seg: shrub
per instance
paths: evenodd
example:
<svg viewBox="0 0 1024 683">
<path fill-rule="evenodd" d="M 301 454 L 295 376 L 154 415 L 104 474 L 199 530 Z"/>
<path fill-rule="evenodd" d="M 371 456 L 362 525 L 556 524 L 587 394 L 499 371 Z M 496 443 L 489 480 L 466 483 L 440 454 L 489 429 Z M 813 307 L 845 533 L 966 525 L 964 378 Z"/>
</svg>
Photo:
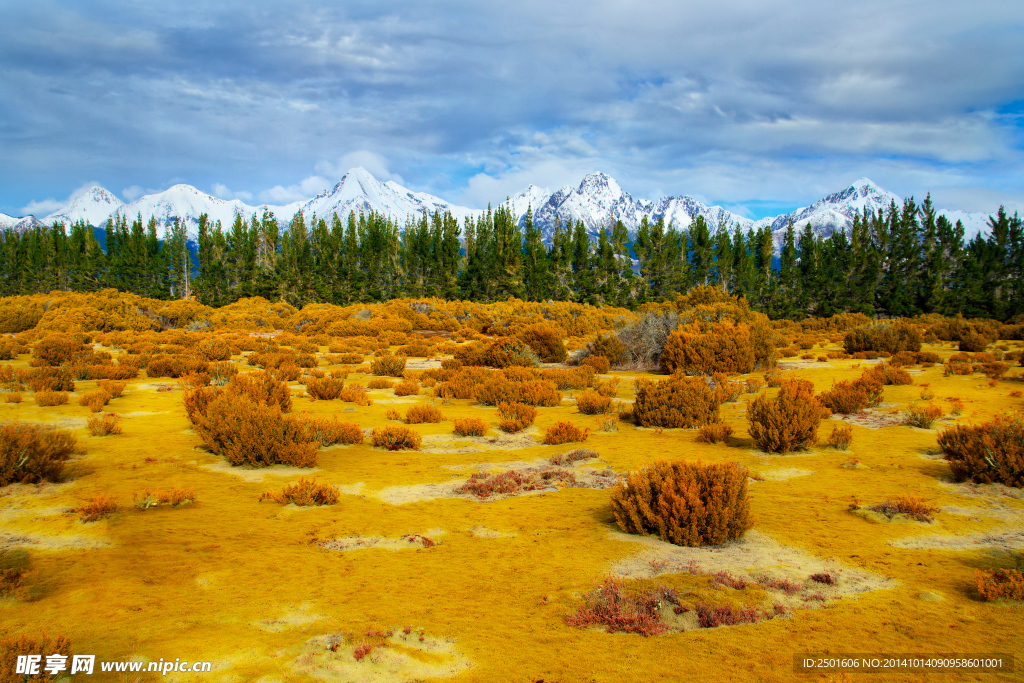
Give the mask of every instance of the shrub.
<svg viewBox="0 0 1024 683">
<path fill-rule="evenodd" d="M 435 423 L 443 422 L 445 418 L 441 410 L 435 406 L 429 405 L 416 405 L 409 408 L 406 414 L 405 421 L 408 424 Z"/>
<path fill-rule="evenodd" d="M 612 399 L 597 392 L 592 390 L 586 390 L 576 396 L 576 400 L 578 411 L 583 414 L 591 415 L 600 414 L 608 414 L 612 409 Z"/>
<path fill-rule="evenodd" d="M 955 481 L 971 480 L 978 484 L 999 483 L 1016 487 L 1024 487 L 1024 416 L 1020 412 L 1008 415 L 996 415 L 992 421 L 975 426 L 957 425 L 942 431 L 938 437 L 938 444 L 950 465 Z"/>
<path fill-rule="evenodd" d="M 943 367 L 943 372 L 944 376 L 962 376 L 971 374 L 973 371 L 973 367 L 971 363 L 954 361 L 951 358 Z"/>
<path fill-rule="evenodd" d="M 292 399 L 290 391 L 286 383 L 275 378 L 269 372 L 264 371 L 245 374 L 240 373 L 232 377 L 226 386 L 225 391 L 230 395 L 248 398 L 258 403 L 278 406 L 282 412 L 289 412 L 292 407 Z"/>
<path fill-rule="evenodd" d="M 832 432 L 830 434 L 826 444 L 838 450 L 847 450 L 852 440 L 852 425 L 837 425 L 833 426 Z"/>
<path fill-rule="evenodd" d="M 872 379 L 877 381 L 884 385 L 913 385 L 913 380 L 911 375 L 904 370 L 887 363 L 880 363 L 862 373 L 862 377 L 866 379 Z"/>
<path fill-rule="evenodd" d="M 5 402 L 17 404 L 22 402 L 23 398 L 22 394 L 19 392 L 10 392 L 5 395 Z"/>
<path fill-rule="evenodd" d="M 367 383 L 367 389 L 390 389 L 394 384 L 392 381 L 381 377 L 373 377 Z"/>
<path fill-rule="evenodd" d="M 581 428 L 568 421 L 560 421 L 545 430 L 543 442 L 548 445 L 558 445 L 570 442 L 581 442 L 586 440 L 589 435 L 589 428 Z"/>
<path fill-rule="evenodd" d="M 715 545 L 739 538 L 753 525 L 747 488 L 747 471 L 732 463 L 698 463 L 659 461 L 650 466 L 631 473 L 614 487 L 611 496 L 611 510 L 620 528 L 627 533 L 656 534 L 663 540 L 678 545 L 690 546 Z"/>
<path fill-rule="evenodd" d="M 556 455 L 549 458 L 549 462 L 553 465 L 560 466 L 570 465 L 575 462 L 588 459 L 598 458 L 599 454 L 593 450 L 585 448 L 578 448 L 562 454 Z"/>
<path fill-rule="evenodd" d="M 68 431 L 52 429 L 40 426 L 14 422 L 0 425 L 0 487 L 13 483 L 37 483 L 43 481 L 57 481 L 62 473 L 64 464 L 77 449 L 77 439 Z"/>
<path fill-rule="evenodd" d="M 755 443 L 764 451 L 785 453 L 817 443 L 817 432 L 821 421 L 828 411 L 813 395 L 813 386 L 809 381 L 792 379 L 783 381 L 779 394 L 774 400 L 760 395 L 748 407 L 749 432 Z"/>
<path fill-rule="evenodd" d="M 575 483 L 576 479 L 574 474 L 570 471 L 557 468 L 545 468 L 538 470 L 510 470 L 496 474 L 477 473 L 472 475 L 461 486 L 456 489 L 456 493 L 476 495 L 480 498 L 486 498 L 492 495 L 513 494 L 525 491 L 532 491 L 552 487 L 559 482 L 566 483 Z"/>
<path fill-rule="evenodd" d="M 592 367 L 599 374 L 607 374 L 610 370 L 610 360 L 604 356 L 598 355 L 589 355 L 582 361 L 582 365 Z"/>
<path fill-rule="evenodd" d="M 975 333 L 969 333 L 961 338 L 959 342 L 958 350 L 962 352 L 984 352 L 990 342 L 986 337 Z"/>
<path fill-rule="evenodd" d="M 479 359 L 481 363 L 475 364 L 483 364 L 498 368 L 505 368 L 513 366 L 536 367 L 539 361 L 539 357 L 529 345 L 519 339 L 511 337 L 497 338 L 490 342 L 481 350 Z M 457 352 L 456 357 L 461 357 Z"/>
<path fill-rule="evenodd" d="M 238 369 L 237 365 L 229 361 L 222 362 L 214 362 L 209 365 L 209 372 L 212 383 L 218 386 L 222 386 L 228 383 L 232 377 L 238 373 Z"/>
<path fill-rule="evenodd" d="M 730 381 L 724 373 L 713 373 L 711 380 L 711 386 L 713 386 L 716 401 L 720 404 L 735 401 L 744 389 L 744 384 L 741 382 Z"/>
<path fill-rule="evenodd" d="M 260 496 L 259 501 L 272 500 L 281 504 L 293 503 L 299 506 L 310 506 L 333 505 L 337 503 L 340 497 L 339 487 L 318 483 L 313 479 L 307 479 L 302 476 L 297 483 L 284 485 L 281 492 L 267 491 Z"/>
<path fill-rule="evenodd" d="M 834 384 L 831 389 L 819 395 L 820 402 L 833 413 L 850 414 L 859 412 L 869 407 L 877 406 L 883 399 L 883 384 L 873 377 L 865 375 L 853 382 L 845 380 Z"/>
<path fill-rule="evenodd" d="M 518 401 L 524 403 L 536 406 L 552 407 L 560 404 L 562 399 L 562 395 L 556 388 L 555 383 L 545 380 L 534 380 L 521 383 L 518 387 Z"/>
<path fill-rule="evenodd" d="M 930 429 L 935 421 L 943 416 L 943 410 L 938 406 L 930 402 L 923 406 L 913 402 L 908 409 L 908 414 L 904 423 L 908 425 L 925 429 Z"/>
<path fill-rule="evenodd" d="M 724 321 L 711 325 L 692 325 L 669 334 L 660 357 L 660 364 L 663 371 L 670 373 L 679 372 L 709 375 L 719 372 L 749 373 L 754 369 L 755 357 L 749 329 L 746 325 Z"/>
<path fill-rule="evenodd" d="M 625 350 L 623 343 L 613 334 L 606 335 L 598 334 L 594 341 L 589 346 L 591 355 L 605 357 L 611 365 L 619 362 Z"/>
<path fill-rule="evenodd" d="M 372 443 L 374 447 L 380 447 L 389 450 L 400 450 L 405 449 L 418 450 L 422 442 L 422 437 L 417 431 L 403 426 L 391 426 L 380 428 L 374 428 L 372 434 Z"/>
<path fill-rule="evenodd" d="M 33 346 L 33 359 L 42 365 L 57 366 L 69 364 L 81 356 L 89 354 L 91 350 L 79 337 L 51 334 L 44 337 Z"/>
<path fill-rule="evenodd" d="M 213 337 L 202 340 L 196 347 L 196 354 L 205 361 L 228 361 L 232 355 L 230 345 L 221 338 Z"/>
<path fill-rule="evenodd" d="M 50 406 L 63 405 L 68 402 L 68 393 L 63 391 L 46 391 L 36 391 L 33 397 L 36 405 L 43 406 Z"/>
<path fill-rule="evenodd" d="M 771 618 L 776 613 L 763 613 L 752 607 L 742 607 L 736 608 L 731 605 L 713 606 L 706 603 L 696 603 L 694 609 L 698 616 L 698 622 L 702 628 L 714 628 L 720 626 L 728 626 L 749 623 L 757 623 L 761 620 Z"/>
<path fill-rule="evenodd" d="M 363 387 L 359 385 L 349 385 L 343 389 L 338 398 L 345 402 L 350 402 L 362 406 L 367 406 L 372 405 L 372 401 L 369 397 L 368 391 Z"/>
<path fill-rule="evenodd" d="M 64 367 L 58 368 L 40 367 L 30 369 L 21 375 L 22 381 L 32 390 L 36 392 L 43 391 L 64 391 L 71 392 L 75 390 L 74 378 L 68 369 Z"/>
<path fill-rule="evenodd" d="M 488 425 L 482 418 L 456 418 L 454 421 L 453 432 L 461 436 L 484 436 L 488 429 Z"/>
<path fill-rule="evenodd" d="M 122 433 L 122 427 L 117 416 L 113 414 L 107 414 L 102 416 L 96 416 L 92 417 L 87 420 L 87 427 L 93 436 L 118 435 Z"/>
<path fill-rule="evenodd" d="M 692 428 L 718 422 L 720 405 L 713 391 L 704 379 L 679 375 L 675 375 L 669 379 L 661 381 L 640 380 L 633 410 L 634 417 L 638 424 L 645 427 Z"/>
<path fill-rule="evenodd" d="M 319 379 L 311 376 L 306 379 L 305 386 L 306 391 L 313 400 L 333 400 L 340 397 L 344 388 L 344 380 L 326 377 Z"/>
<path fill-rule="evenodd" d="M 537 414 L 537 410 L 533 405 L 516 402 L 509 403 L 503 402 L 498 404 L 499 429 L 508 433 L 513 433 L 521 431 L 534 423 Z"/>
<path fill-rule="evenodd" d="M 920 351 L 922 336 L 920 330 L 915 326 L 905 323 L 899 322 L 893 325 L 885 324 L 870 325 L 850 330 L 846 335 L 844 341 L 844 348 L 846 353 L 851 354 L 866 351 L 885 352 L 891 354 L 896 354 L 902 351 L 916 352 Z"/>
<path fill-rule="evenodd" d="M 146 366 L 146 373 L 148 378 L 158 378 L 162 377 L 177 378 L 193 373 L 209 373 L 209 363 L 198 359 L 175 356 L 162 355 L 152 359 Z"/>
<path fill-rule="evenodd" d="M 72 648 L 70 639 L 64 633 L 49 637 L 44 630 L 39 636 L 30 636 L 25 634 L 13 635 L 0 635 L 0 669 L 3 673 L 5 683 L 19 683 L 30 680 L 34 683 L 52 683 L 58 680 L 57 675 L 52 675 L 45 669 L 46 659 L 49 655 L 60 654 L 67 658 L 66 661 L 70 663 L 72 655 Z M 42 659 L 40 663 L 40 675 L 31 677 L 15 674 L 18 656 L 40 655 Z"/>
<path fill-rule="evenodd" d="M 329 446 L 340 443 L 345 445 L 362 443 L 364 437 L 363 432 L 359 425 L 351 422 L 339 421 L 335 418 L 320 418 L 306 417 L 304 421 L 304 427 L 309 441 L 316 441 L 322 446 Z"/>
<path fill-rule="evenodd" d="M 764 382 L 756 378 L 749 378 L 744 382 L 745 393 L 758 393 L 764 386 Z"/>
<path fill-rule="evenodd" d="M 112 399 L 120 397 L 127 385 L 126 381 L 99 380 L 97 384 L 98 389 L 102 390 L 108 393 Z"/>
<path fill-rule="evenodd" d="M 371 363 L 370 367 L 372 374 L 382 376 L 402 377 L 405 371 L 406 359 L 401 356 L 397 356 L 387 353 L 382 353 L 375 358 Z"/>
<path fill-rule="evenodd" d="M 662 619 L 660 609 L 663 602 L 678 603 L 674 590 L 665 588 L 638 592 L 625 592 L 623 580 L 608 576 L 599 587 L 585 596 L 583 605 L 566 617 L 566 624 L 578 628 L 585 628 L 595 625 L 603 625 L 609 633 L 620 632 L 637 633 L 646 637 L 664 632 L 667 628 Z"/>
<path fill-rule="evenodd" d="M 989 601 L 1004 598 L 1011 600 L 1024 600 L 1024 572 L 1008 569 L 997 568 L 990 571 L 975 570 L 975 581 L 978 592 L 982 600 Z"/>
<path fill-rule="evenodd" d="M 183 489 L 176 488 L 166 491 L 159 490 L 152 492 L 147 489 L 141 493 L 133 493 L 133 499 L 134 505 L 137 509 L 144 510 L 161 505 L 179 506 L 196 502 L 197 499 L 193 489 Z"/>
<path fill-rule="evenodd" d="M 293 362 L 283 362 L 275 368 L 267 368 L 268 373 L 276 379 L 285 382 L 298 380 L 302 372 L 301 366 Z M 314 378 L 324 376 L 322 371 L 316 374 L 318 371 L 314 369 L 311 374 Z"/>
<path fill-rule="evenodd" d="M 418 382 L 413 380 L 404 380 L 394 385 L 394 395 L 400 397 L 412 395 L 416 395 L 419 393 L 420 387 Z"/>
<path fill-rule="evenodd" d="M 721 442 L 733 433 L 733 428 L 723 423 L 715 423 L 700 427 L 697 432 L 696 440 L 699 442 L 713 444 Z"/>
<path fill-rule="evenodd" d="M 566 360 L 567 351 L 562 339 L 564 333 L 549 325 L 541 323 L 524 328 L 519 334 L 519 338 L 544 362 L 560 363 Z"/>
<path fill-rule="evenodd" d="M 932 522 L 934 512 L 939 512 L 938 508 L 928 505 L 918 496 L 910 494 L 898 496 L 891 500 L 887 500 L 883 503 L 871 507 L 870 509 L 880 513 L 891 519 L 897 514 L 903 514 L 909 516 L 918 521 Z"/>
<path fill-rule="evenodd" d="M 1009 364 L 1001 362 L 989 362 L 982 364 L 982 371 L 984 375 L 990 379 L 1001 379 L 1009 368 Z"/>
<path fill-rule="evenodd" d="M 85 393 L 80 396 L 78 402 L 80 406 L 88 407 L 93 412 L 100 412 L 103 408 L 111 399 L 111 395 L 105 391 L 101 389 Z"/>
<path fill-rule="evenodd" d="M 106 495 L 100 495 L 94 497 L 79 507 L 74 509 L 74 513 L 79 513 L 81 521 L 86 523 L 97 521 L 117 511 L 118 506 L 114 498 Z"/>
</svg>

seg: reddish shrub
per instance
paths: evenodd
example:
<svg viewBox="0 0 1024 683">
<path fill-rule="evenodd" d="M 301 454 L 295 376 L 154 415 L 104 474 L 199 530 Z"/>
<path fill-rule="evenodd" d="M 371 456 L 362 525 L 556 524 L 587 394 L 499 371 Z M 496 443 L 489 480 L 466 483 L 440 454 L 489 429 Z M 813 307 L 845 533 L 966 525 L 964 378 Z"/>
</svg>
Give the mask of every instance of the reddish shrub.
<svg viewBox="0 0 1024 683">
<path fill-rule="evenodd" d="M 585 628 L 595 625 L 604 625 L 609 633 L 619 632 L 636 633 L 646 636 L 656 635 L 665 631 L 667 627 L 662 621 L 660 609 L 662 601 L 678 605 L 679 601 L 673 589 L 664 588 L 640 592 L 627 592 L 621 579 L 607 577 L 599 587 L 584 597 L 584 604 L 566 618 L 567 625 L 579 628 Z"/>
<path fill-rule="evenodd" d="M 581 442 L 586 440 L 589 435 L 589 428 L 581 428 L 568 421 L 560 421 L 545 430 L 543 442 L 549 445 L 558 445 L 570 442 Z"/>
<path fill-rule="evenodd" d="M 997 568 L 990 571 L 975 570 L 975 579 L 977 590 L 982 600 L 989 601 L 1004 598 L 1011 600 L 1024 600 L 1024 572 L 1008 569 Z"/>
</svg>

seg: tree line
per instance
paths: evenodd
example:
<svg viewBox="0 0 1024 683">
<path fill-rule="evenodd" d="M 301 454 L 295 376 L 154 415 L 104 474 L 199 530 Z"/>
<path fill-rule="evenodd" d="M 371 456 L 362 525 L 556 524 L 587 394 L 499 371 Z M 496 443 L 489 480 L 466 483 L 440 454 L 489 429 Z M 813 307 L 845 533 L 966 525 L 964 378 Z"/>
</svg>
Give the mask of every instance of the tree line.
<svg viewBox="0 0 1024 683">
<path fill-rule="evenodd" d="M 200 216 L 197 245 L 190 246 L 184 224 L 176 219 L 165 240 L 159 239 L 156 220 L 137 217 L 130 225 L 124 216 L 107 220 L 102 247 L 92 228 L 82 221 L 0 233 L 0 296 L 66 290 L 85 291 L 112 288 L 158 299 L 191 298 L 218 307 L 252 295 L 299 305 L 320 302 L 342 305 L 404 297 L 435 297 L 489 302 L 515 297 L 527 300 L 560 300 L 633 308 L 646 302 L 668 300 L 696 285 L 716 285 L 747 298 L 753 307 L 775 318 L 799 319 L 849 311 L 881 316 L 911 316 L 924 313 L 1005 319 L 1024 313 L 1024 235 L 1020 218 L 1002 209 L 989 219 L 987 232 L 965 242 L 964 227 L 937 214 L 929 196 L 920 206 L 911 198 L 868 215 L 855 215 L 851 231 L 817 236 L 809 224 L 799 231 L 789 224 L 778 258 L 770 228 L 710 227 L 700 215 L 685 229 L 644 218 L 632 239 L 621 221 L 608 225 L 593 240 L 582 221 L 557 221 L 547 244 L 529 210 L 522 222 L 507 203 L 459 222 L 449 213 L 423 214 L 402 224 L 380 213 L 306 219 L 300 212 L 284 227 L 269 210 L 247 221 L 238 215 L 229 227 Z"/>
</svg>

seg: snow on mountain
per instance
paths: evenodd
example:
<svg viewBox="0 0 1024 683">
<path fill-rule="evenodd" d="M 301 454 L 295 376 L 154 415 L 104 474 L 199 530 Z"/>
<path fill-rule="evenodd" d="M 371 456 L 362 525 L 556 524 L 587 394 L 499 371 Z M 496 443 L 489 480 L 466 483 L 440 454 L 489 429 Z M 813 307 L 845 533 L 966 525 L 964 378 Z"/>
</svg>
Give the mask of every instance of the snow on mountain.
<svg viewBox="0 0 1024 683">
<path fill-rule="evenodd" d="M 0 213 L 0 230 L 5 230 L 13 228 L 21 219 L 19 218 L 6 215 L 7 214 Z"/>
<path fill-rule="evenodd" d="M 241 214 L 244 220 L 249 220 L 255 209 L 238 200 L 224 200 L 202 192 L 190 185 L 178 184 L 162 192 L 146 195 L 117 209 L 114 215 L 124 216 L 129 223 L 141 214 L 144 224 L 151 216 L 155 217 L 158 225 L 158 234 L 162 238 L 168 237 L 175 218 L 185 224 L 189 237 L 195 239 L 198 234 L 198 223 L 200 215 L 206 213 L 211 224 L 219 220 L 225 230 L 229 229 L 237 214 Z"/>
<path fill-rule="evenodd" d="M 304 217 L 308 221 L 314 215 L 328 219 L 336 214 L 344 220 L 353 210 L 356 214 L 376 212 L 396 218 L 401 226 L 407 218 L 420 216 L 424 210 L 431 213 L 450 211 L 457 219 L 473 214 L 473 210 L 451 204 L 437 197 L 424 193 L 411 191 L 392 181 L 382 183 L 366 170 L 359 167 L 347 172 L 333 188 L 320 194 L 301 205 Z"/>
<path fill-rule="evenodd" d="M 964 225 L 964 239 L 965 243 L 969 241 L 979 234 L 989 232 L 989 218 L 995 213 L 975 212 L 966 212 L 959 210 L 939 209 L 937 213 L 946 217 L 954 226 L 958 220 Z"/>
<path fill-rule="evenodd" d="M 81 190 L 73 195 L 65 206 L 45 218 L 44 223 L 51 224 L 56 221 L 62 222 L 69 226 L 76 221 L 84 220 L 91 226 L 101 226 L 105 224 L 109 216 L 122 206 L 123 202 L 112 193 L 102 187 L 95 185 Z"/>
</svg>

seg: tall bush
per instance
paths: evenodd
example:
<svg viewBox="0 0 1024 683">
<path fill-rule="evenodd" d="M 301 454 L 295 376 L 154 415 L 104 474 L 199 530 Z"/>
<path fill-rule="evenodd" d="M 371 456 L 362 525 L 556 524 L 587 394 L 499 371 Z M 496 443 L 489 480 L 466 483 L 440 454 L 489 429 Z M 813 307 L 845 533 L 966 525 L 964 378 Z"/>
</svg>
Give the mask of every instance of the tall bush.
<svg viewBox="0 0 1024 683">
<path fill-rule="evenodd" d="M 680 371 L 690 374 L 710 375 L 718 372 L 744 374 L 753 371 L 755 359 L 749 328 L 743 324 L 734 324 L 728 320 L 709 325 L 692 325 L 672 332 L 668 337 L 660 357 L 661 370 L 670 373 Z"/>
<path fill-rule="evenodd" d="M 748 407 L 749 433 L 756 444 L 764 451 L 785 453 L 816 444 L 820 421 L 830 413 L 813 394 L 813 384 L 805 380 L 792 379 L 783 381 L 778 396 L 772 400 L 765 395 L 757 397 Z"/>
<path fill-rule="evenodd" d="M 720 406 L 714 391 L 703 378 L 674 375 L 670 378 L 662 381 L 642 380 L 639 385 L 633 410 L 634 417 L 637 423 L 646 427 L 693 428 L 720 421 L 719 410 Z"/>
<path fill-rule="evenodd" d="M 976 425 L 956 425 L 941 432 L 938 437 L 938 444 L 950 466 L 956 481 L 970 480 L 978 484 L 999 483 L 1015 487 L 1024 487 L 1024 414 L 1018 413 L 997 415 L 992 421 Z"/>
</svg>

